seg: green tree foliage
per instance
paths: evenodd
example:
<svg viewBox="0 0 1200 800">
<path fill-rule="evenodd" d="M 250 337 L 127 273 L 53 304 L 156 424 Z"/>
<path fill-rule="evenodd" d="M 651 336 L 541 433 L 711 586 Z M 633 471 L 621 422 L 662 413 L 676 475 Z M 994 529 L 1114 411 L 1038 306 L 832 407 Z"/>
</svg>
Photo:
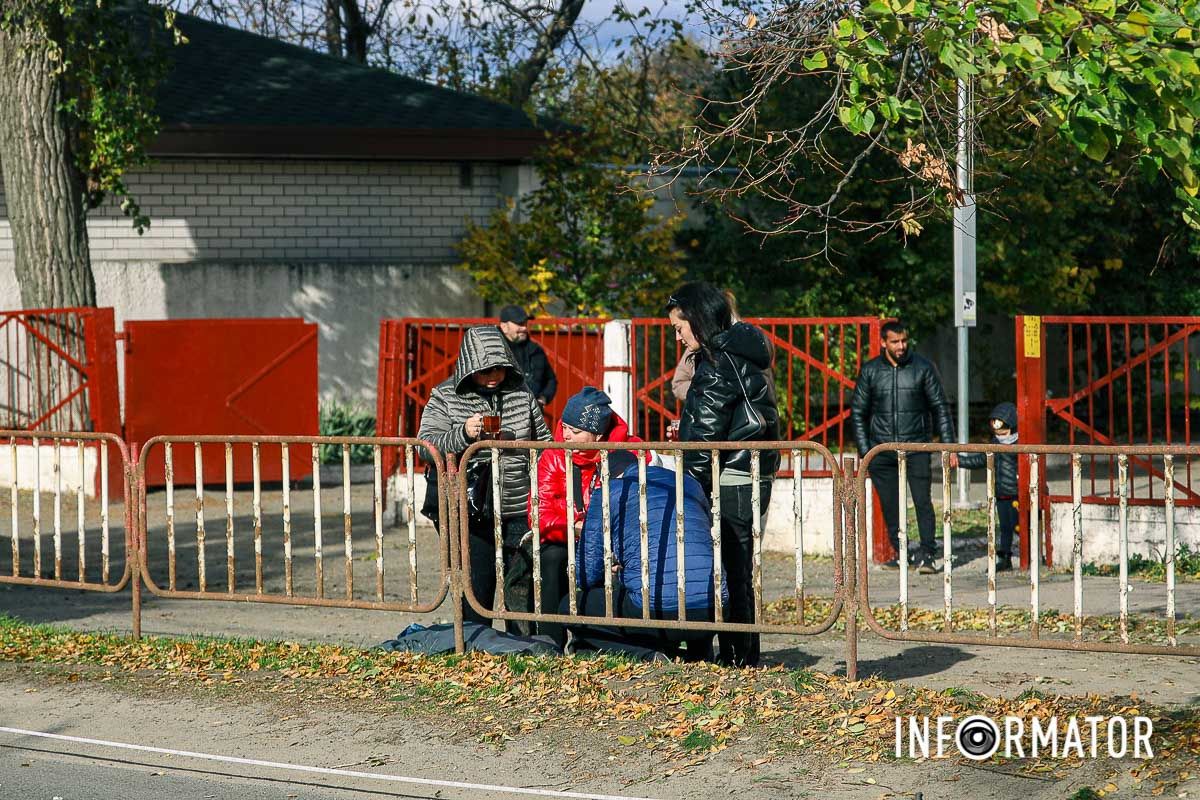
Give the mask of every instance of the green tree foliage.
<svg viewBox="0 0 1200 800">
<path fill-rule="evenodd" d="M 60 111 L 68 129 L 69 155 L 83 183 L 86 209 L 96 208 L 109 194 L 119 197 L 121 208 L 140 233 L 151 223 L 124 184 L 124 175 L 132 168 L 146 163 L 145 145 L 158 133 L 160 121 L 154 110 L 154 88 L 167 69 L 165 42 L 183 43 L 185 39 L 174 25 L 174 12 L 151 7 L 148 3 L 110 0 L 17 0 L 5 3 L 0 18 L 0 29 L 8 38 L 5 46 L 42 50 L 62 88 Z"/>
<path fill-rule="evenodd" d="M 519 302 L 540 312 L 561 305 L 566 313 L 586 316 L 657 312 L 683 273 L 674 237 L 680 218 L 659 219 L 651 212 L 652 200 L 620 187 L 630 176 L 591 160 L 601 155 L 582 142 L 567 138 L 549 143 L 538 161 L 541 185 L 520 200 L 519 207 L 496 210 L 486 225 L 471 225 L 458 250 L 480 296 L 495 302 Z"/>
<path fill-rule="evenodd" d="M 972 84 L 978 120 L 998 118 L 1027 129 L 1023 140 L 1047 146 L 1058 140 L 1069 142 L 1084 157 L 1103 164 L 1129 154 L 1146 175 L 1162 174 L 1181 203 L 1180 212 L 1192 226 L 1200 226 L 1197 176 L 1200 153 L 1194 149 L 1196 116 L 1200 113 L 1200 55 L 1196 42 L 1200 3 L 1195 0 L 997 0 L 986 3 L 958 0 L 873 0 L 868 3 L 778 4 L 760 18 L 749 9 L 715 55 L 726 72 L 742 82 L 742 93 L 714 99 L 677 148 L 661 159 L 664 170 L 689 164 L 722 163 L 727 154 L 736 154 L 742 170 L 735 180 L 713 188 L 716 195 L 739 197 L 751 191 L 770 201 L 773 211 L 756 230 L 826 234 L 832 229 L 873 233 L 898 228 L 914 234 L 920 217 L 962 202 L 954 178 L 958 137 L 956 107 L 958 81 Z M 886 156 L 874 178 L 902 183 L 908 191 L 902 203 L 885 208 L 882 216 L 861 213 L 850 187 L 878 150 Z M 807 116 L 790 118 L 786 127 L 767 123 L 779 95 L 791 84 L 816 79 L 826 88 Z M 832 185 L 808 186 L 802 161 L 838 177 Z"/>
<path fill-rule="evenodd" d="M 471 226 L 458 251 L 481 296 L 503 303 L 518 297 L 532 308 L 564 307 L 569 313 L 619 315 L 660 312 L 669 293 L 683 279 L 682 255 L 674 241 L 683 216 L 672 209 L 665 214 L 655 209 L 654 197 L 645 192 L 637 172 L 626 167 L 648 157 L 651 142 L 664 130 L 684 124 L 690 117 L 691 103 L 677 86 L 704 78 L 708 69 L 695 48 L 682 41 L 655 53 L 627 59 L 609 67 L 549 71 L 546 85 L 535 99 L 538 109 L 578 129 L 549 140 L 537 164 L 542 185 L 521 200 L 517 208 L 496 211 L 486 226 Z"/>
<path fill-rule="evenodd" d="M 682 147 L 662 160 L 662 165 L 714 164 L 697 186 L 704 223 L 681 234 L 690 272 L 734 288 L 746 307 L 763 314 L 900 314 L 927 334 L 952 316 L 952 225 L 947 211 L 958 199 L 953 177 L 956 139 L 955 84 L 960 75 L 975 80 L 978 115 L 975 127 L 979 297 L 984 313 L 1200 313 L 1200 291 L 1192 288 L 1200 256 L 1200 232 L 1187 225 L 1195 202 L 1172 144 L 1184 141 L 1199 84 L 1174 52 L 1192 52 L 1191 35 L 1179 22 L 1196 18 L 1196 4 L 1175 2 L 1144 33 L 1131 15 L 1147 3 L 1097 4 L 1064 42 L 1062 21 L 1088 4 L 1043 1 L 1029 4 L 875 3 L 857 10 L 842 4 L 787 6 L 761 20 L 743 11 L 719 56 L 723 67 Z M 1064 93 L 1053 87 L 1088 76 L 1103 66 L 1093 92 Z M 1109 37 L 1084 53 L 1078 41 Z M 1153 83 L 1160 82 L 1161 104 L 1147 96 Z M 1125 60 L 1139 63 L 1142 73 L 1130 73 Z"/>
<path fill-rule="evenodd" d="M 977 188 L 984 200 L 976 225 L 980 307 L 990 313 L 1200 314 L 1200 294 L 1190 277 L 1200 265 L 1200 234 L 1182 221 L 1183 202 L 1175 197 L 1165 176 L 1141 174 L 1134 154 L 1115 153 L 1108 164 L 1081 159 L 1072 144 L 1063 140 L 1033 143 L 1028 130 L 1011 128 L 1003 119 L 982 122 L 984 133 L 998 143 L 1008 138 L 1003 151 L 979 159 Z M 952 222 L 944 219 L 926 219 L 919 233 L 898 228 L 872 236 L 832 229 L 823 237 L 774 236 L 746 232 L 746 227 L 770 218 L 773 209 L 770 199 L 748 195 L 703 209 L 704 225 L 685 229 L 681 237 L 690 271 L 732 288 L 755 313 L 809 315 L 852 314 L 901 315 L 925 334 L 944 324 L 952 313 Z M 859 171 L 859 178 L 843 190 L 846 201 L 862 219 L 880 219 L 910 198 L 906 185 L 888 178 L 891 165 L 882 151 L 868 158 Z M 831 192 L 839 176 L 813 171 L 805 175 L 812 193 Z"/>
</svg>

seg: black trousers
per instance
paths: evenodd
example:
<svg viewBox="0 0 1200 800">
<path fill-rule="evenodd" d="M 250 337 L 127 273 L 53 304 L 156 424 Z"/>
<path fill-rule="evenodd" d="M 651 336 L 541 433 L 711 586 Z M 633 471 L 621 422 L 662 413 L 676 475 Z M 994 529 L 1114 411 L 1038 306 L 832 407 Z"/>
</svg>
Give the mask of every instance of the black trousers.
<svg viewBox="0 0 1200 800">
<path fill-rule="evenodd" d="M 521 543 L 529 527 L 524 517 L 511 517 L 503 520 L 501 524 L 504 572 L 504 598 L 506 611 L 533 612 L 532 598 L 533 594 L 531 542 Z M 474 595 L 484 608 L 493 610 L 496 588 L 495 561 L 496 556 L 493 520 L 471 523 L 469 530 L 469 576 Z M 505 627 L 510 633 L 528 635 L 532 633 L 532 623 L 521 621 L 509 621 Z M 464 603 L 464 619 L 490 626 L 490 621 L 476 612 L 469 604 Z"/>
<path fill-rule="evenodd" d="M 1013 556 L 1013 538 L 1019 523 L 1019 514 L 1017 506 L 1018 500 L 1013 497 L 996 497 L 996 506 L 999 532 L 996 551 L 999 558 L 1009 557 Z"/>
<path fill-rule="evenodd" d="M 565 544 L 543 543 L 540 548 L 541 562 L 541 605 L 543 613 L 556 613 L 567 596 L 569 587 L 567 576 L 567 548 Z M 561 647 L 565 644 L 566 632 L 564 625 L 551 623 L 539 623 L 537 633 L 549 636 Z"/>
<path fill-rule="evenodd" d="M 580 636 L 587 638 L 623 642 L 661 652 L 673 658 L 679 657 L 686 661 L 712 660 L 712 643 L 714 634 L 710 632 L 659 628 L 628 628 L 597 625 L 570 626 Z M 634 619 L 642 618 L 641 608 L 633 602 L 632 597 L 622 584 L 616 581 L 613 590 L 613 616 Z M 583 616 L 603 617 L 606 613 L 604 587 L 597 587 L 586 591 L 580 596 L 579 613 Z M 713 621 L 713 609 L 688 609 L 686 616 L 689 621 Z M 678 619 L 675 615 L 652 612 L 652 619 Z"/>
<path fill-rule="evenodd" d="M 915 508 L 920 539 L 921 559 L 933 559 L 935 552 L 935 517 L 931 500 L 931 482 L 930 453 L 907 453 L 907 473 L 908 493 Z M 899 479 L 897 461 L 894 453 L 883 452 L 869 464 L 869 473 L 883 512 L 889 540 L 894 548 L 900 553 L 898 537 L 899 513 L 907 513 L 907 509 L 899 510 Z"/>
<path fill-rule="evenodd" d="M 729 594 L 724 616 L 726 622 L 755 623 L 755 612 L 753 574 L 754 541 L 753 532 L 752 485 L 721 486 L 720 497 L 721 521 L 721 547 L 722 565 Z M 719 637 L 719 660 L 723 663 L 736 666 L 754 666 L 760 662 L 760 634 L 742 633 L 721 633 Z M 760 486 L 760 513 L 769 506 L 772 481 L 761 481 Z"/>
</svg>

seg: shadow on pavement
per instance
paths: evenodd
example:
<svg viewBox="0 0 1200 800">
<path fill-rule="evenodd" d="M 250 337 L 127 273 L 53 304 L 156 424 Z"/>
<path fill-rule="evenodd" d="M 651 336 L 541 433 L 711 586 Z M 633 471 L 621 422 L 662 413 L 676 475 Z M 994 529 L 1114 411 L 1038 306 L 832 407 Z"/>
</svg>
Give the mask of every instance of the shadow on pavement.
<svg viewBox="0 0 1200 800">
<path fill-rule="evenodd" d="M 959 663 L 975 658 L 975 655 L 956 647 L 941 645 L 913 647 L 884 658 L 859 661 L 859 676 L 874 676 L 890 680 L 904 680 L 944 672 Z"/>
</svg>

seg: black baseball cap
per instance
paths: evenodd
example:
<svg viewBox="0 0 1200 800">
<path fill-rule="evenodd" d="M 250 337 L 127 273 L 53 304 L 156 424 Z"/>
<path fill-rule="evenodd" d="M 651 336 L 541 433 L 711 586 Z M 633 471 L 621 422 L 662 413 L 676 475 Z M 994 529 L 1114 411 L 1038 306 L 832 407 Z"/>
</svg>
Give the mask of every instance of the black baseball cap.
<svg viewBox="0 0 1200 800">
<path fill-rule="evenodd" d="M 502 322 L 507 322 L 519 324 L 525 324 L 530 318 L 524 309 L 516 305 L 507 305 L 502 308 L 499 313 L 499 320 Z"/>
</svg>

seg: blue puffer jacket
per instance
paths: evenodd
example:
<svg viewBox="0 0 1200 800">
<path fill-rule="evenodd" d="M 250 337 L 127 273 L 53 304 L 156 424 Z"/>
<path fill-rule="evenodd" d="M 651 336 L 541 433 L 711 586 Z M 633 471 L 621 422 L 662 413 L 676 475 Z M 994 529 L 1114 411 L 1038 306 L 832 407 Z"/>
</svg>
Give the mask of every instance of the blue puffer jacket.
<svg viewBox="0 0 1200 800">
<path fill-rule="evenodd" d="M 670 616 L 678 613 L 677 588 L 675 473 L 662 467 L 651 466 L 646 468 L 649 572 L 651 612 Z M 688 610 L 713 609 L 713 551 L 708 497 L 695 479 L 685 475 L 684 501 L 685 597 Z M 610 482 L 610 508 L 613 562 L 622 565 L 613 582 L 623 584 L 635 604 L 641 608 L 641 555 L 637 468 L 630 468 L 624 475 L 613 477 Z M 577 563 L 577 583 L 580 591 L 604 586 L 602 491 L 598 488 L 592 495 L 580 542 Z M 722 575 L 722 599 L 728 596 Z"/>
</svg>

